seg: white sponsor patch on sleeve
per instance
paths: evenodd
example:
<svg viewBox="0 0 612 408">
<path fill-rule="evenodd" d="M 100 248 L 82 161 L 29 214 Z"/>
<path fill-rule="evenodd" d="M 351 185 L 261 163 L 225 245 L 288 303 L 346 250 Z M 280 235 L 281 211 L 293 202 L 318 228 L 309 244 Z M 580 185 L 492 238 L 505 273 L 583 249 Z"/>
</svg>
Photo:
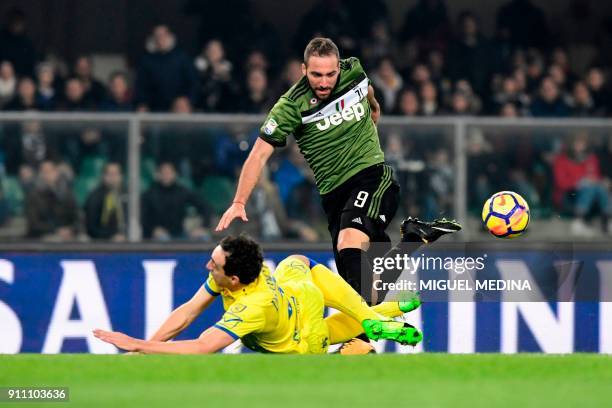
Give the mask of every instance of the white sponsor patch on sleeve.
<svg viewBox="0 0 612 408">
<path fill-rule="evenodd" d="M 265 124 L 263 129 L 264 133 L 268 135 L 272 135 L 278 126 L 278 123 L 272 118 L 270 118 Z"/>
</svg>

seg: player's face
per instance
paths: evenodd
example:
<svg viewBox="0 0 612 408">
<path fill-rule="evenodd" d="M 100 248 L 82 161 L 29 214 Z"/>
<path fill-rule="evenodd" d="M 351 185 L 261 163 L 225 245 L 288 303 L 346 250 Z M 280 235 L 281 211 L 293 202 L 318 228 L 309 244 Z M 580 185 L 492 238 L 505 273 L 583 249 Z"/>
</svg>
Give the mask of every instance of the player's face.
<svg viewBox="0 0 612 408">
<path fill-rule="evenodd" d="M 328 99 L 336 84 L 340 70 L 338 57 L 331 55 L 329 56 L 310 56 L 306 64 L 302 64 L 302 72 L 307 78 L 311 87 L 318 99 L 323 100 Z"/>
<path fill-rule="evenodd" d="M 225 252 L 220 246 L 216 246 L 211 255 L 211 258 L 208 262 L 206 266 L 210 272 L 215 282 L 219 287 L 224 288 L 230 288 L 234 285 L 234 281 L 238 277 L 229 277 L 225 274 L 224 267 L 226 260 L 226 256 Z"/>
</svg>

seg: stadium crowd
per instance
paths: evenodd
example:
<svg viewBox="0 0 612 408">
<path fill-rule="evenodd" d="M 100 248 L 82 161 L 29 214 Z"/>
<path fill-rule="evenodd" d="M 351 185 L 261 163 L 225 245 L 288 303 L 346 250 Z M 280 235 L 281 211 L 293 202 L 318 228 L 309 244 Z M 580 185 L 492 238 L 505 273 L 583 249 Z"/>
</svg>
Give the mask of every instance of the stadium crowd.
<svg viewBox="0 0 612 408">
<path fill-rule="evenodd" d="M 477 11 L 466 10 L 451 22 L 444 0 L 420 0 L 407 12 L 398 31 L 392 31 L 387 5 L 381 0 L 361 1 L 323 0 L 302 17 L 289 51 L 284 54 L 278 34 L 267 24 L 248 17 L 248 5 L 230 17 L 243 23 L 239 34 L 223 21 L 224 13 L 209 13 L 188 2 L 186 11 L 202 16 L 200 39 L 178 39 L 166 24 L 153 27 L 142 57 L 131 72 L 116 71 L 105 81 L 94 77 L 93 58 L 83 54 L 70 66 L 38 54 L 28 36 L 24 14 L 13 9 L 0 35 L 0 110 L 9 111 L 175 112 L 266 113 L 278 97 L 302 76 L 300 51 L 311 37 L 322 34 L 336 40 L 344 56 L 358 56 L 366 67 L 385 115 L 412 117 L 475 115 L 511 117 L 612 117 L 608 54 L 603 50 L 612 28 L 589 8 L 589 1 L 572 0 L 563 27 L 552 29 L 542 11 L 529 0 L 510 0 L 498 10 L 494 37 L 483 36 Z M 92 127 L 57 130 L 34 121 L 2 126 L 0 145 L 3 191 L 0 207 L 0 225 L 16 214 L 25 215 L 27 237 L 65 240 L 86 235 L 94 239 L 125 240 L 127 207 L 122 174 L 127 161 L 122 131 Z M 513 140 L 485 132 L 470 132 L 468 146 L 469 207 L 475 212 L 491 190 L 513 184 L 537 209 L 576 216 L 573 232 L 587 236 L 594 231 L 583 221 L 595 213 L 602 216 L 603 229 L 607 231 L 608 199 L 612 177 L 612 142 L 603 137 L 593 138 L 584 132 L 561 139 L 545 136 L 542 143 L 519 133 Z M 230 198 L 241 165 L 257 134 L 257 129 L 228 128 L 224 129 L 147 129 L 143 149 L 143 205 L 141 212 L 145 239 L 210 238 L 209 228 L 225 205 L 218 198 Z M 314 241 L 326 237 L 312 177 L 295 145 L 291 145 L 272 161 L 269 174 L 262 178 L 250 202 L 254 233 L 264 239 L 297 238 Z M 433 144 L 428 131 L 413 130 L 407 138 L 405 130 L 381 127 L 380 134 L 387 159 L 395 168 L 404 190 L 403 212 L 428 218 L 452 214 L 454 174 L 451 138 L 441 133 Z M 199 54 L 191 56 L 180 46 L 190 41 L 201 45 Z M 184 219 L 202 217 L 193 227 Z M 218 16 L 219 21 L 211 22 L 209 15 Z M 215 200 L 206 197 L 215 190 Z"/>
</svg>

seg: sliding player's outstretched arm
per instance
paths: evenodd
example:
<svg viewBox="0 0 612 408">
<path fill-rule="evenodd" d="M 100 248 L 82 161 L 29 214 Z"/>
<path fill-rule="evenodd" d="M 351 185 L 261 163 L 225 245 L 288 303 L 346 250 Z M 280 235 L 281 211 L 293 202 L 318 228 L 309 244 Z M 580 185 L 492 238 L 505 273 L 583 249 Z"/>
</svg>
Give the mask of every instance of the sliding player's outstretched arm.
<svg viewBox="0 0 612 408">
<path fill-rule="evenodd" d="M 236 194 L 231 206 L 226 210 L 216 228 L 217 232 L 228 228 L 232 221 L 236 218 L 241 218 L 244 222 L 248 221 L 245 209 L 246 202 L 257 183 L 264 167 L 267 161 L 274 151 L 274 147 L 270 144 L 258 137 L 251 151 L 242 168 L 238 183 Z"/>
<path fill-rule="evenodd" d="M 131 352 L 135 352 L 147 354 L 207 354 L 216 352 L 233 343 L 236 339 L 221 329 L 214 327 L 209 327 L 198 339 L 169 342 L 145 340 L 134 338 L 120 332 L 111 332 L 98 329 L 94 330 L 94 336 L 101 340 L 114 345 L 119 348 Z"/>
<path fill-rule="evenodd" d="M 197 317 L 214 301 L 215 297 L 209 293 L 203 285 L 190 300 L 186 302 L 174 310 L 150 339 L 152 341 L 167 341 L 174 338 L 190 325 L 193 321 Z"/>
</svg>

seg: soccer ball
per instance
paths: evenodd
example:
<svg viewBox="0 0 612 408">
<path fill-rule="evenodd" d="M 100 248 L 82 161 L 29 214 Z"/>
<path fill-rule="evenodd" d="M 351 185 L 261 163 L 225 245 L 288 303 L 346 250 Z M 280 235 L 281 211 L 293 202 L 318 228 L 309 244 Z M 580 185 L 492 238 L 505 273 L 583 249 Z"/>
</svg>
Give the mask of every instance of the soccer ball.
<svg viewBox="0 0 612 408">
<path fill-rule="evenodd" d="M 527 203 L 522 196 L 514 192 L 508 191 L 497 192 L 485 202 L 482 213 L 482 220 L 489 231 L 495 236 L 499 238 L 514 238 L 519 236 L 526 230 L 530 217 L 529 208 Z"/>
</svg>

